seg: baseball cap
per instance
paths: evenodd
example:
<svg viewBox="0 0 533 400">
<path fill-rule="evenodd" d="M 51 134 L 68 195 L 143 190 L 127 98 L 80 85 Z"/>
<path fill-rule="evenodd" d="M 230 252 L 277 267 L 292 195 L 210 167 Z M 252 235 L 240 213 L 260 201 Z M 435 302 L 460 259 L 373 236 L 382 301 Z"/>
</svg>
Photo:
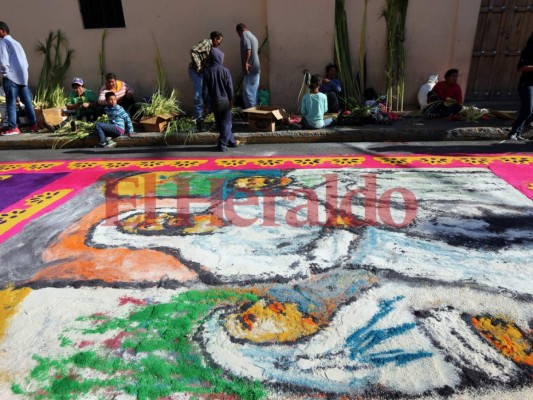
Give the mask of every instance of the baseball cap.
<svg viewBox="0 0 533 400">
<path fill-rule="evenodd" d="M 84 84 L 83 79 L 79 77 L 75 77 L 72 81 L 72 85 L 79 85 L 83 86 Z"/>
</svg>

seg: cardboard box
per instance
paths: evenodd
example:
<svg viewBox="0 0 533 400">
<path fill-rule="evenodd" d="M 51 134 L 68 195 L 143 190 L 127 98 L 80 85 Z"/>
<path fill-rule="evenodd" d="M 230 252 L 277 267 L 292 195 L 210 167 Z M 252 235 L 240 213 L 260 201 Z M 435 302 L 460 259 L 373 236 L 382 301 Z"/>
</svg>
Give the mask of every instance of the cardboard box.
<svg viewBox="0 0 533 400">
<path fill-rule="evenodd" d="M 144 128 L 145 132 L 163 132 L 165 129 L 169 121 L 173 119 L 176 115 L 168 114 L 161 115 L 152 117 L 143 117 L 140 121 Z"/>
<path fill-rule="evenodd" d="M 261 131 L 274 132 L 276 129 L 276 123 L 285 123 L 288 119 L 288 115 L 285 110 L 274 106 L 258 106 L 242 110 L 248 114 L 248 121 L 250 129 L 254 131 Z"/>
<path fill-rule="evenodd" d="M 51 127 L 56 127 L 62 124 L 67 118 L 67 116 L 62 115 L 62 108 L 49 108 L 47 109 L 35 108 L 35 112 L 39 129 L 47 128 L 47 125 Z"/>
</svg>

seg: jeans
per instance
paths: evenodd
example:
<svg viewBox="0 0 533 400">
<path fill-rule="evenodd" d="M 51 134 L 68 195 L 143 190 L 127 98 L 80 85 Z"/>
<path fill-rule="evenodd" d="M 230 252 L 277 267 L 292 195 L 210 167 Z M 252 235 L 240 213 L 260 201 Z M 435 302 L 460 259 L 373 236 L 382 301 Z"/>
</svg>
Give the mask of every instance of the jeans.
<svg viewBox="0 0 533 400">
<path fill-rule="evenodd" d="M 330 113 L 338 113 L 340 110 L 340 106 L 338 96 L 336 92 L 327 92 L 326 94 L 328 102 L 328 108 L 327 112 Z"/>
<path fill-rule="evenodd" d="M 459 114 L 462 109 L 462 105 L 456 103 L 446 106 L 442 100 L 440 103 L 436 103 L 432 105 L 429 105 L 424 108 L 424 112 L 427 116 L 431 118 L 442 117 L 447 117 L 451 115 Z M 433 102 L 430 98 L 429 100 Z"/>
<path fill-rule="evenodd" d="M 202 87 L 203 79 L 203 73 L 198 73 L 193 69 L 189 67 L 189 75 L 191 79 L 193 84 L 194 102 L 194 116 L 197 120 L 202 118 L 203 110 Z"/>
<path fill-rule="evenodd" d="M 7 113 L 8 125 L 10 129 L 17 128 L 16 101 L 18 96 L 21 102 L 25 105 L 25 113 L 28 119 L 30 126 L 35 125 L 37 121 L 32 101 L 32 96 L 27 86 L 17 84 L 6 77 L 3 77 L 3 88 L 5 93 L 6 99 Z"/>
<path fill-rule="evenodd" d="M 211 103 L 216 123 L 216 128 L 220 133 L 218 141 L 218 147 L 221 149 L 227 147 L 228 145 L 235 146 L 236 142 L 235 138 L 232 131 L 232 125 L 231 106 L 229 100 L 226 98 L 218 98 L 211 101 Z"/>
<path fill-rule="evenodd" d="M 330 126 L 333 122 L 333 118 L 327 118 L 322 121 L 324 121 L 324 125 L 321 127 L 315 127 L 309 124 L 303 116 L 301 122 L 303 126 L 304 127 L 308 129 L 321 129 Z"/>
<path fill-rule="evenodd" d="M 113 138 L 121 136 L 124 134 L 124 131 L 114 124 L 100 122 L 96 124 L 96 131 L 98 138 L 99 143 L 102 145 L 106 145 L 106 137 L 110 137 Z"/>
<path fill-rule="evenodd" d="M 253 107 L 257 105 L 257 93 L 259 85 L 260 77 L 260 72 L 255 74 L 251 74 L 245 75 L 243 79 L 242 94 L 245 108 Z"/>
<path fill-rule="evenodd" d="M 516 134 L 520 136 L 525 126 L 526 126 L 533 121 L 533 86 L 520 86 L 518 90 L 521 102 L 521 106 L 520 111 L 516 120 L 513 125 L 509 136 Z"/>
</svg>

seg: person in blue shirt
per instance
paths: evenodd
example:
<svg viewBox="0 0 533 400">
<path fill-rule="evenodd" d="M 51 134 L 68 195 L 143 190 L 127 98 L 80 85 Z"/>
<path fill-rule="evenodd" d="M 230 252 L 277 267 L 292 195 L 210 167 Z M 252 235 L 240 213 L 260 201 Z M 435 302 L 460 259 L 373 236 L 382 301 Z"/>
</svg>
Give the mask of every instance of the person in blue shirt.
<svg viewBox="0 0 533 400">
<path fill-rule="evenodd" d="M 24 104 L 26 115 L 29 121 L 30 130 L 34 132 L 38 131 L 37 121 L 32 101 L 32 96 L 28 86 L 28 63 L 25 52 L 20 43 L 12 38 L 8 25 L 4 22 L 0 20 L 0 73 L 2 76 L 2 83 L 6 98 L 7 117 L 8 125 L 0 134 L 4 136 L 20 134 L 16 121 L 17 121 L 16 109 L 17 97 L 20 97 L 20 101 Z"/>
<path fill-rule="evenodd" d="M 319 93 L 319 88 L 321 80 L 321 76 L 317 74 L 311 77 L 309 86 L 310 92 L 304 95 L 301 102 L 302 123 L 304 127 L 314 129 L 326 127 L 332 124 L 333 120 L 332 118 L 324 119 L 324 115 L 327 111 L 328 107 L 328 101 L 326 95 L 320 92 Z"/>
<path fill-rule="evenodd" d="M 325 68 L 326 73 L 321 82 L 319 90 L 322 93 L 326 94 L 328 102 L 328 113 L 335 113 L 341 110 L 340 100 L 339 98 L 342 91 L 342 86 L 340 81 L 337 77 L 338 69 L 336 65 L 332 64 L 328 64 Z"/>
<path fill-rule="evenodd" d="M 106 104 L 104 111 L 109 119 L 109 123 L 100 122 L 96 123 L 96 130 L 100 146 L 111 148 L 116 146 L 116 143 L 112 139 L 126 134 L 131 135 L 134 131 L 132 122 L 128 114 L 123 107 L 117 104 L 117 99 L 114 92 L 106 92 L 105 97 Z"/>
</svg>

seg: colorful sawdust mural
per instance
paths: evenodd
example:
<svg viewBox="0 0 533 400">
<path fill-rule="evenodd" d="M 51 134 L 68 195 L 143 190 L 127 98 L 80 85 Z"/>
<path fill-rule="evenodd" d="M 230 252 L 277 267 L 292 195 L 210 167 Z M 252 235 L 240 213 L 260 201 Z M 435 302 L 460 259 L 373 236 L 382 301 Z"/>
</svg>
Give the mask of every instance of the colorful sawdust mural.
<svg viewBox="0 0 533 400">
<path fill-rule="evenodd" d="M 464 398 L 531 398 L 533 392 L 533 156 L 516 154 L 484 156 L 341 156 L 60 161 L 0 164 L 0 399 L 291 399 L 430 398 L 460 396 Z"/>
</svg>

